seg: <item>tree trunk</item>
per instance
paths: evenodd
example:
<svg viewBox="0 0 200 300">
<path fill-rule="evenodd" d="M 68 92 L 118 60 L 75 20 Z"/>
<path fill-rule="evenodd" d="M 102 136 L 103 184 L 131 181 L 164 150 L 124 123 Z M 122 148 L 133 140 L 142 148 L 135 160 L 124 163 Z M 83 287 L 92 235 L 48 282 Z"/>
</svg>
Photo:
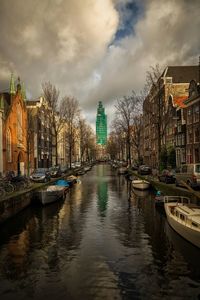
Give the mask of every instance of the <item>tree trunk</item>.
<svg viewBox="0 0 200 300">
<path fill-rule="evenodd" d="M 58 164 L 58 134 L 56 131 L 55 135 L 55 139 L 56 143 L 55 141 L 56 146 L 55 144 L 56 156 L 56 167 Z"/>
</svg>

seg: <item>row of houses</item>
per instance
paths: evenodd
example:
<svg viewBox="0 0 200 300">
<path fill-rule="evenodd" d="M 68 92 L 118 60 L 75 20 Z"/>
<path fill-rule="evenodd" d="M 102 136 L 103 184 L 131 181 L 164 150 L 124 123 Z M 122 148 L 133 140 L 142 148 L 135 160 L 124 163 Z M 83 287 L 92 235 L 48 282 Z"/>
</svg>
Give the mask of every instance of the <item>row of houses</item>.
<svg viewBox="0 0 200 300">
<path fill-rule="evenodd" d="M 55 137 L 52 133 L 51 119 L 50 118 L 52 110 L 45 98 L 41 97 L 35 100 L 27 100 L 24 85 L 21 83 L 19 78 L 16 86 L 13 75 L 11 75 L 10 84 L 8 92 L 4 92 L 0 93 L 0 173 L 5 174 L 10 171 L 14 171 L 16 175 L 21 174 L 29 174 L 34 168 L 47 168 L 56 165 L 56 148 L 57 146 L 57 163 L 62 166 L 66 166 L 68 162 L 68 154 L 64 137 L 66 130 L 65 126 L 59 133 L 59 143 L 56 145 Z M 74 143 L 73 156 L 73 161 L 78 160 L 80 154 L 79 139 Z"/>
<path fill-rule="evenodd" d="M 149 92 L 143 104 L 143 122 L 141 156 L 144 163 L 152 166 L 153 167 L 159 167 L 160 157 L 163 149 L 174 150 L 176 158 L 176 166 L 178 167 L 185 163 L 200 163 L 200 87 L 199 83 L 200 75 L 200 66 L 168 66 L 163 72 L 157 81 L 158 82 L 153 83 Z"/>
</svg>

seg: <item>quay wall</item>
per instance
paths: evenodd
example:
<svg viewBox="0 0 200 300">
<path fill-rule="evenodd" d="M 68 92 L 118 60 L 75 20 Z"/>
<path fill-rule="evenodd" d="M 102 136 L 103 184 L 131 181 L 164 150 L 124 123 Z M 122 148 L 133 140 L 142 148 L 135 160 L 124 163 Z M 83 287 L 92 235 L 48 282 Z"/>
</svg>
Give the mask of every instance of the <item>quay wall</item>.
<svg viewBox="0 0 200 300">
<path fill-rule="evenodd" d="M 19 194 L 14 197 L 11 197 L 7 199 L 0 201 L 0 223 L 2 223 L 8 219 L 9 218 L 15 215 L 19 212 L 31 204 L 31 198 L 33 194 L 34 193 L 30 191 L 28 192 Z"/>
<path fill-rule="evenodd" d="M 73 174 L 72 172 L 68 172 L 66 175 L 58 178 L 52 178 L 50 182 L 44 183 L 35 183 L 33 187 L 23 191 L 16 192 L 10 195 L 3 199 L 0 199 L 0 224 L 4 222 L 8 219 L 14 216 L 21 211 L 27 207 L 34 201 L 35 197 L 35 192 L 43 187 L 53 183 L 57 180 L 67 178 L 65 177 Z"/>
<path fill-rule="evenodd" d="M 150 182 L 152 187 L 156 190 L 160 190 L 164 195 L 174 196 L 172 195 L 189 197 L 194 204 L 200 205 L 200 192 L 195 190 L 192 190 L 190 187 L 190 190 L 186 188 L 178 187 L 174 184 L 167 184 L 159 181 L 158 178 L 148 175 L 142 176 L 136 173 L 129 170 L 129 176 L 132 176 L 137 177 L 141 179 L 145 179 L 149 181 Z"/>
</svg>

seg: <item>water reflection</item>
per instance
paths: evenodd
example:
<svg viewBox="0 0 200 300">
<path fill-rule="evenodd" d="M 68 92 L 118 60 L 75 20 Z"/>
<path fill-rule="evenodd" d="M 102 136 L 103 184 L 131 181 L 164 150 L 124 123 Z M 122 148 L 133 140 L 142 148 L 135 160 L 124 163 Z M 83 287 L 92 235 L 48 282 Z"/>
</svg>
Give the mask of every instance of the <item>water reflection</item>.
<svg viewBox="0 0 200 300">
<path fill-rule="evenodd" d="M 98 206 L 100 213 L 101 216 L 105 217 L 107 205 L 108 199 L 108 183 L 105 181 L 99 181 L 97 186 L 98 202 Z"/>
<path fill-rule="evenodd" d="M 137 196 L 143 198 L 148 196 L 149 192 L 149 190 L 141 190 L 133 189 L 133 193 Z"/>
<path fill-rule="evenodd" d="M 171 252 L 171 256 L 174 256 L 174 253 L 180 253 L 180 257 L 181 255 L 190 265 L 195 275 L 195 277 L 200 277 L 200 270 L 199 249 L 187 241 L 174 231 L 169 225 L 167 221 L 165 223 L 164 229 L 166 233 L 167 237 L 168 248 L 169 248 Z"/>
<path fill-rule="evenodd" d="M 150 191 L 147 195 L 135 194 L 131 188 L 130 183 L 122 176 L 118 176 L 107 165 L 98 165 L 82 177 L 80 184 L 75 185 L 66 196 L 65 200 L 43 207 L 37 206 L 29 208 L 0 228 L 0 299 L 43 299 L 47 297 L 51 299 L 151 299 L 197 299 L 200 292 L 200 279 L 199 250 L 183 240 L 169 227 L 164 214 L 155 209 L 153 195 Z"/>
</svg>

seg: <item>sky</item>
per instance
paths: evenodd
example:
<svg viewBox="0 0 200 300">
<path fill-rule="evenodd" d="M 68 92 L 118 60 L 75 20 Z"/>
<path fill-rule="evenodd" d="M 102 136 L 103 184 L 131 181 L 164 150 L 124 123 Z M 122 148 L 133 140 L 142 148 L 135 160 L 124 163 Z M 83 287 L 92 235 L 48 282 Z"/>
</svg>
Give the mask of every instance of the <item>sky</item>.
<svg viewBox="0 0 200 300">
<path fill-rule="evenodd" d="M 144 87 L 146 74 L 150 67 L 158 64 L 162 66 L 173 65 L 193 65 L 198 64 L 200 49 L 199 29 L 200 25 L 200 0 L 194 0 L 62 0 L 0 0 L 0 91 L 8 89 L 10 76 L 12 71 L 17 79 L 18 75 L 26 86 L 28 99 L 38 98 L 42 93 L 41 83 L 49 81 L 59 89 L 61 98 L 66 95 L 75 97 L 79 101 L 83 114 L 95 130 L 95 123 L 98 101 L 102 101 L 106 111 L 109 126 L 114 117 L 115 106 L 116 100 L 134 91 L 139 92 Z"/>
</svg>

